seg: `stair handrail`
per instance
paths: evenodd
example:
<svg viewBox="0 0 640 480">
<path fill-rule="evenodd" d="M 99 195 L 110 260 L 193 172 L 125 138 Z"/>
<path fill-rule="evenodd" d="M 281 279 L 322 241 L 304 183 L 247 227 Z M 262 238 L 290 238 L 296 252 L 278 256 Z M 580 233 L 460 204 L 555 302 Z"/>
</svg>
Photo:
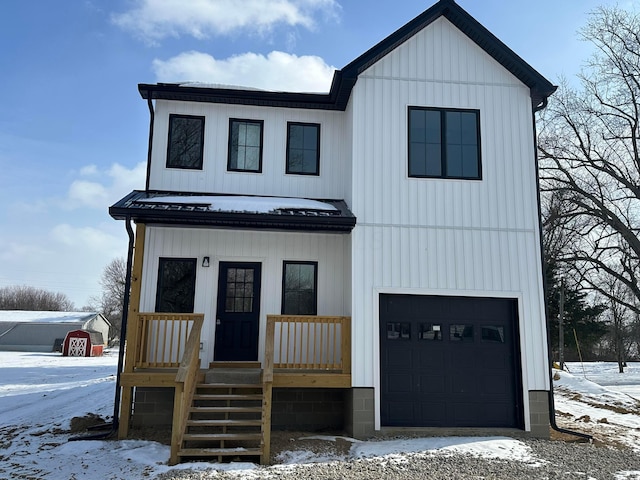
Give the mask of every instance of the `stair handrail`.
<svg viewBox="0 0 640 480">
<path fill-rule="evenodd" d="M 261 464 L 270 464 L 270 458 L 271 420 L 272 394 L 274 359 L 275 322 L 273 317 L 268 316 L 267 319 L 264 362 L 262 370 L 263 395 L 262 418 L 262 447 Z"/>
<path fill-rule="evenodd" d="M 199 355 L 201 331 L 204 320 L 204 315 L 198 314 L 193 317 L 193 324 L 188 337 L 183 355 L 175 377 L 175 388 L 170 464 L 174 465 L 178 463 L 178 453 L 183 440 L 186 425 L 197 382 L 197 377 L 200 367 L 200 360 Z"/>
</svg>

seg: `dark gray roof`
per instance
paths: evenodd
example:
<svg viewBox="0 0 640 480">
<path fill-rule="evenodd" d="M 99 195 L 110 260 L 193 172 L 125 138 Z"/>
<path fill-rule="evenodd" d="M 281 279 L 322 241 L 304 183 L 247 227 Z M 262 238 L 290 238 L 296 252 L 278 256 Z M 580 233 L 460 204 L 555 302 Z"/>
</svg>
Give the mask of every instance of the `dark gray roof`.
<svg viewBox="0 0 640 480">
<path fill-rule="evenodd" d="M 184 225 L 255 229 L 306 231 L 320 231 L 338 233 L 349 233 L 355 225 L 356 219 L 343 200 L 282 199 L 292 201 L 293 207 L 285 206 L 289 202 L 284 201 L 282 207 L 266 211 L 236 210 L 224 211 L 212 209 L 210 202 L 200 200 L 205 196 L 215 199 L 217 197 L 228 199 L 233 197 L 254 199 L 258 203 L 262 201 L 271 203 L 279 197 L 268 197 L 176 192 L 144 191 L 136 190 L 109 208 L 109 212 L 112 217 L 119 220 L 130 218 L 138 223 L 172 225 Z M 303 205 L 305 200 L 309 202 L 319 202 L 318 207 L 308 208 Z M 295 207 L 295 200 L 301 200 L 303 207 Z"/>
<path fill-rule="evenodd" d="M 341 69 L 335 72 L 330 92 L 326 94 L 318 94 L 262 91 L 250 89 L 207 88 L 165 83 L 153 84 L 139 84 L 138 89 L 144 99 L 162 99 L 217 103 L 334 110 L 345 110 L 353 87 L 359 74 L 423 29 L 442 16 L 446 18 L 480 47 L 521 81 L 530 88 L 533 107 L 538 106 L 557 88 L 452 0 L 441 0 Z"/>
</svg>

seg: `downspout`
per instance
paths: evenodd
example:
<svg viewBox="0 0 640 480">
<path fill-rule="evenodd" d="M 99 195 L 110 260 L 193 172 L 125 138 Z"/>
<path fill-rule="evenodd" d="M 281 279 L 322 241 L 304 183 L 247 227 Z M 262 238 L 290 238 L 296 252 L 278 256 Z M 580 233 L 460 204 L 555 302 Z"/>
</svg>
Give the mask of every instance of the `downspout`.
<svg viewBox="0 0 640 480">
<path fill-rule="evenodd" d="M 120 331 L 120 342 L 117 371 L 112 422 L 91 427 L 88 430 L 100 430 L 108 428 L 108 431 L 91 435 L 71 437 L 68 441 L 87 440 L 98 440 L 107 438 L 118 432 L 119 424 L 119 415 L 121 394 L 120 389 L 120 384 L 121 374 L 123 370 L 128 317 L 132 271 L 133 255 L 135 235 L 131 226 L 131 217 L 127 216 L 125 223 L 126 230 L 129 238 L 127 258 L 127 271 L 125 279 L 125 289 L 124 294 L 122 319 Z"/>
<path fill-rule="evenodd" d="M 533 131 L 534 157 L 536 173 L 537 201 L 539 225 L 539 239 L 540 255 L 542 270 L 544 315 L 547 342 L 549 369 L 549 393 L 548 397 L 550 426 L 556 431 L 560 433 L 567 434 L 590 440 L 594 439 L 591 435 L 562 428 L 557 425 L 555 414 L 555 406 L 553 382 L 553 361 L 551 351 L 550 336 L 548 320 L 547 290 L 548 292 L 546 269 L 546 265 L 544 259 L 544 250 L 543 237 L 540 180 L 539 162 L 537 148 L 537 134 L 535 114 L 547 107 L 549 99 L 545 98 L 542 102 L 533 108 L 532 115 Z"/>
<path fill-rule="evenodd" d="M 155 114 L 152 100 L 151 95 L 151 91 L 147 91 L 147 102 L 150 114 L 149 138 L 148 139 L 148 151 L 147 164 L 146 181 L 145 188 L 147 191 L 149 190 L 152 149 L 154 122 Z"/>
</svg>

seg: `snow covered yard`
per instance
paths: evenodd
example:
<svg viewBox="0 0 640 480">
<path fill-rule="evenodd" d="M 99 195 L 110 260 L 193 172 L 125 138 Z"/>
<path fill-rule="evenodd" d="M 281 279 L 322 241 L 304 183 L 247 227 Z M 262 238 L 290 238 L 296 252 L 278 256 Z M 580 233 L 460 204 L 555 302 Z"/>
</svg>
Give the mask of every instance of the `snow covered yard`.
<svg viewBox="0 0 640 480">
<path fill-rule="evenodd" d="M 518 472 L 539 472 L 532 476 L 514 471 L 512 478 L 595 478 L 640 479 L 637 457 L 628 463 L 634 468 L 608 467 L 616 476 L 599 476 L 596 466 L 576 470 L 584 462 L 576 461 L 577 467 L 566 467 L 564 475 L 547 477 L 548 459 L 542 451 L 559 451 L 560 442 L 544 442 L 501 437 L 404 438 L 362 442 L 347 438 L 305 435 L 291 436 L 289 448 L 283 448 L 278 458 L 281 464 L 266 468 L 247 463 L 219 464 L 183 464 L 173 467 L 166 466 L 170 448 L 157 442 L 137 440 L 85 440 L 69 442 L 72 418 L 95 414 L 109 420 L 113 410 L 117 351 L 111 351 L 102 357 L 82 358 L 40 353 L 0 352 L 0 479 L 76 479 L 191 478 L 195 479 L 324 478 L 436 478 L 425 473 L 428 468 L 436 468 L 446 478 L 509 478 L 500 476 L 509 465 L 519 468 Z M 570 373 L 558 371 L 556 402 L 559 426 L 592 434 L 597 443 L 640 452 L 640 401 L 629 396 L 640 398 L 640 364 L 631 364 L 625 373 L 619 376 L 615 363 L 584 364 L 569 364 Z M 624 464 L 625 450 L 617 451 L 618 464 Z M 325 444 L 327 448 L 307 448 L 311 444 Z M 581 453 L 593 455 L 592 449 Z"/>
</svg>

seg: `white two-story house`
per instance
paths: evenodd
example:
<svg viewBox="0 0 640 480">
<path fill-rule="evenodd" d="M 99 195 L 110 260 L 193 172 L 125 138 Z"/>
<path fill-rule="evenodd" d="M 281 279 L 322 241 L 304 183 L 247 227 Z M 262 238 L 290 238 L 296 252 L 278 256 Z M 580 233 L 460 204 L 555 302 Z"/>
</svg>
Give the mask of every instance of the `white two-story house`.
<svg viewBox="0 0 640 480">
<path fill-rule="evenodd" d="M 146 189 L 133 192 L 110 208 L 111 216 L 137 228 L 129 251 L 133 259 L 120 432 L 125 437 L 130 425 L 158 422 L 159 398 L 168 400 L 169 424 L 173 418 L 175 459 L 187 456 L 185 444 L 193 396 L 206 381 L 208 368 L 260 368 L 268 398 L 262 399 L 274 428 L 334 428 L 363 438 L 385 428 L 514 429 L 545 437 L 549 429 L 549 372 L 542 275 L 534 116 L 556 88 L 452 0 L 440 1 L 337 72 L 327 94 L 292 93 L 187 84 L 140 84 L 138 90 L 149 106 L 151 118 Z M 199 359 L 199 368 L 190 367 L 186 357 Z M 200 334 L 189 344 L 187 332 Z M 215 454 L 223 457 L 225 444 Z"/>
</svg>

